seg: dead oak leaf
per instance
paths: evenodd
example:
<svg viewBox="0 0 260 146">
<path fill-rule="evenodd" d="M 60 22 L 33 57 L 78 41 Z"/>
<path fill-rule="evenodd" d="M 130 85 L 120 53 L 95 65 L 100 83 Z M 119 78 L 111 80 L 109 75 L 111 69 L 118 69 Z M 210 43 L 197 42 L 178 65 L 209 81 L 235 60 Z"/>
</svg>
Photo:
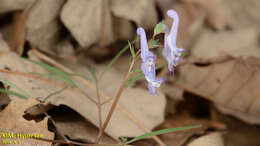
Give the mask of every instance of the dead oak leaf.
<svg viewBox="0 0 260 146">
<path fill-rule="evenodd" d="M 52 132 L 48 131 L 47 122 L 48 119 L 46 118 L 43 120 L 37 123 L 34 121 L 27 121 L 27 120 L 23 118 L 24 112 L 26 109 L 30 107 L 39 103 L 38 101 L 32 98 L 26 99 L 28 100 L 16 99 L 12 100 L 9 104 L 0 114 L 0 128 L 7 131 L 10 131 L 10 133 L 14 135 L 14 138 L 10 139 L 12 143 L 11 145 L 18 145 L 13 143 L 18 143 L 18 140 L 19 141 L 21 145 L 34 146 L 38 144 L 38 145 L 45 146 L 51 146 L 51 143 L 28 138 L 23 139 L 18 137 L 18 134 L 26 135 L 27 134 L 42 134 L 43 136 L 42 138 L 50 139 L 54 139 L 54 135 Z M 8 138 L 6 138 L 0 137 L 2 143 L 3 140 L 8 140 Z M 8 134 L 9 132 L 2 132 L 2 134 Z"/>
</svg>

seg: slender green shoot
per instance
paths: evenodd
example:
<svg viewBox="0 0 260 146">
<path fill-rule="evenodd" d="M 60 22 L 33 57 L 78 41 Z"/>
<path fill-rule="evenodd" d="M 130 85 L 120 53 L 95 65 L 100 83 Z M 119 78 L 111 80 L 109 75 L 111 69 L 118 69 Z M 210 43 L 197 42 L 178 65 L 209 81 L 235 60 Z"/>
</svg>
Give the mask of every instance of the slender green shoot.
<svg viewBox="0 0 260 146">
<path fill-rule="evenodd" d="M 125 88 L 127 88 L 134 84 L 135 82 L 145 76 L 143 75 L 145 74 L 141 73 L 140 74 L 133 78 L 130 78 L 127 82 L 125 86 Z"/>
<path fill-rule="evenodd" d="M 132 55 L 133 60 L 134 58 L 135 60 L 136 56 L 134 48 L 130 42 L 128 40 L 128 44 Z"/>
<path fill-rule="evenodd" d="M 98 79 L 100 80 L 103 76 L 105 73 L 106 72 L 107 72 L 118 59 L 120 56 L 123 56 L 121 55 L 129 49 L 129 45 L 127 45 L 121 50 L 120 51 L 110 62 L 101 73 Z M 130 43 L 132 44 L 136 42 L 137 41 L 135 40 Z"/>
<path fill-rule="evenodd" d="M 30 98 L 28 96 L 21 94 L 17 92 L 11 91 L 1 88 L 0 87 L 0 92 L 12 95 L 16 96 L 20 98 L 25 99 Z"/>
<path fill-rule="evenodd" d="M 6 85 L 16 89 L 17 90 L 23 94 L 24 96 L 29 97 L 30 96 L 27 92 L 16 85 L 8 81 L 1 78 L 0 77 L 0 82 L 1 82 Z"/>
<path fill-rule="evenodd" d="M 69 88 L 67 86 L 63 88 L 50 94 L 46 97 L 44 99 L 42 102 L 44 103 L 45 102 L 50 98 L 56 95 L 62 93 L 65 89 Z"/>
<path fill-rule="evenodd" d="M 88 69 L 91 75 L 95 81 L 97 84 L 98 82 L 98 81 L 96 73 L 93 67 L 89 66 Z"/>
<path fill-rule="evenodd" d="M 129 144 L 139 140 L 147 138 L 158 135 L 165 134 L 178 131 L 182 131 L 192 129 L 201 127 L 201 125 L 197 125 L 195 126 L 190 126 L 175 128 L 162 129 L 162 130 L 155 131 L 141 135 L 125 143 L 125 144 Z"/>
<path fill-rule="evenodd" d="M 32 60 L 24 58 L 25 60 L 38 65 L 56 74 L 60 76 L 64 79 L 64 83 L 65 82 L 73 87 L 77 87 L 77 86 L 74 82 L 69 76 L 68 74 L 54 67 L 49 65 L 42 62 Z"/>
</svg>

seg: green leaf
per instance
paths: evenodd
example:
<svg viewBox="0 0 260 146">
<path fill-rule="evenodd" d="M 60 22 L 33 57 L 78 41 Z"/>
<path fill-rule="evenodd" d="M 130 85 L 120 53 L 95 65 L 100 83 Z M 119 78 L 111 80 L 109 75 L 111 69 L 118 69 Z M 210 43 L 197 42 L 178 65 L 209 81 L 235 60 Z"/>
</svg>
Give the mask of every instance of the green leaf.
<svg viewBox="0 0 260 146">
<path fill-rule="evenodd" d="M 103 77 L 104 73 L 110 69 L 114 63 L 116 60 L 117 62 L 117 60 L 122 54 L 128 50 L 129 46 L 130 45 L 126 45 L 123 49 L 119 51 L 119 52 L 110 62 L 103 71 L 100 75 L 99 78 L 99 80 Z M 137 40 L 135 40 L 130 43 L 132 44 Z"/>
<path fill-rule="evenodd" d="M 159 34 L 163 32 L 164 24 L 162 20 L 160 23 L 159 21 L 158 25 L 157 23 L 154 29 L 154 36 Z"/>
<path fill-rule="evenodd" d="M 59 94 L 64 91 L 64 90 L 68 88 L 67 86 L 63 88 L 50 94 L 46 97 L 44 98 L 43 102 L 46 102 L 47 100 L 55 95 Z"/>
<path fill-rule="evenodd" d="M 130 42 L 128 40 L 128 44 L 133 58 L 134 60 L 136 57 L 136 56 L 134 48 Z"/>
<path fill-rule="evenodd" d="M 96 74 L 96 73 L 93 67 L 89 66 L 88 69 L 91 75 L 94 79 L 97 84 L 98 80 Z"/>
<path fill-rule="evenodd" d="M 4 84 L 14 88 L 21 92 L 24 96 L 29 97 L 30 96 L 27 92 L 20 88 L 16 85 L 8 81 L 1 78 L 0 77 L 0 82 L 2 82 Z"/>
<path fill-rule="evenodd" d="M 131 73 L 136 74 L 136 73 L 140 73 L 143 72 L 139 69 L 133 69 L 131 72 Z"/>
<path fill-rule="evenodd" d="M 143 77 L 145 76 L 143 75 L 145 74 L 141 73 L 135 77 L 128 80 L 125 86 L 125 88 L 127 88 L 132 85 L 138 80 Z"/>
<path fill-rule="evenodd" d="M 74 82 L 69 76 L 68 74 L 54 67 L 49 65 L 42 62 L 32 60 L 24 58 L 26 60 L 30 62 L 38 65 L 56 74 L 60 76 L 64 79 L 64 83 L 65 82 L 73 87 L 77 87 L 77 86 Z"/>
<path fill-rule="evenodd" d="M 66 83 L 66 79 L 62 78 L 61 76 L 57 76 L 57 74 L 51 73 L 43 73 L 29 72 L 30 74 L 42 77 L 46 77 L 54 79 L 59 80 Z"/>
<path fill-rule="evenodd" d="M 16 92 L 7 90 L 2 88 L 0 88 L 0 92 L 12 95 L 16 96 L 23 99 L 27 99 L 29 97 Z"/>
<path fill-rule="evenodd" d="M 158 135 L 165 134 L 172 132 L 181 131 L 191 129 L 197 128 L 201 127 L 201 125 L 197 125 L 195 126 L 189 126 L 185 127 L 173 128 L 164 129 L 148 133 L 145 134 L 137 137 L 125 143 L 125 144 L 129 144 L 139 140 L 154 136 Z"/>
</svg>

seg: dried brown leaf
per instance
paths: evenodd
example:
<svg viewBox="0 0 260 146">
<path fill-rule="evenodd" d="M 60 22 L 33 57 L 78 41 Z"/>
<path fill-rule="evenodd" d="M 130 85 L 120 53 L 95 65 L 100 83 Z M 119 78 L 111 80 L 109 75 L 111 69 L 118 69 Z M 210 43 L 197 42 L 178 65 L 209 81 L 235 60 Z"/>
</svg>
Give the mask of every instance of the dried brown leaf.
<svg viewBox="0 0 260 146">
<path fill-rule="evenodd" d="M 211 30 L 207 29 L 206 29 L 202 32 L 201 36 L 196 43 L 195 43 L 191 52 L 192 55 L 199 59 L 204 61 L 214 59 L 220 58 L 227 55 L 229 56 L 236 57 L 244 56 L 245 57 L 251 56 L 260 57 L 260 50 L 258 47 L 258 34 L 257 30 L 252 27 L 249 28 L 237 29 L 231 31 L 227 31 L 219 32 L 217 33 Z"/>
<path fill-rule="evenodd" d="M 32 98 L 26 99 L 28 100 L 16 99 L 12 100 L 8 106 L 0 113 L 0 128 L 2 129 L 1 133 L 10 133 L 14 135 L 14 138 L 9 138 L 11 139 L 0 137 L 2 143 L 4 139 L 5 140 L 11 140 L 12 144 L 9 145 L 18 145 L 14 143 L 16 142 L 17 144 L 19 140 L 21 145 L 32 146 L 38 145 L 47 146 L 51 146 L 51 143 L 28 138 L 22 139 L 23 138 L 18 138 L 17 134 L 42 134 L 43 136 L 42 138 L 52 139 L 54 138 L 54 134 L 52 132 L 48 131 L 47 122 L 48 119 L 46 118 L 43 120 L 37 123 L 34 121 L 27 121 L 23 116 L 26 109 L 34 105 L 39 103 L 38 101 Z M 9 132 L 3 132 L 5 131 L 11 131 Z"/>
<path fill-rule="evenodd" d="M 113 22 L 113 18 L 109 9 L 107 1 L 99 0 L 76 0 L 78 1 L 72 0 L 68 0 L 62 9 L 61 14 L 61 19 L 63 23 L 80 45 L 81 47 L 86 48 L 95 43 L 100 43 L 98 44 L 106 45 L 114 41 L 113 27 L 112 22 Z"/>
<path fill-rule="evenodd" d="M 228 113 L 238 117 L 247 122 L 252 123 L 260 123 L 260 108 L 259 91 L 257 88 L 260 82 L 259 70 L 260 64 L 260 59 L 253 57 L 249 57 L 244 59 L 242 58 L 233 59 L 220 63 L 211 64 L 207 66 L 200 67 L 193 64 L 188 64 L 184 65 L 179 68 L 180 73 L 176 83 L 179 87 L 183 88 L 195 94 L 199 95 L 208 99 L 214 102 L 219 106 L 225 107 L 226 110 L 221 109 L 224 113 Z M 234 112 L 230 112 L 231 109 Z"/>
<path fill-rule="evenodd" d="M 64 2 L 64 0 L 54 0 L 56 1 L 50 0 L 37 0 L 35 4 L 33 6 L 28 13 L 29 13 L 26 26 L 27 28 L 27 33 L 26 38 L 30 43 L 32 46 L 43 50 L 52 53 L 50 50 L 51 50 L 58 40 L 59 35 L 60 31 L 60 24 L 58 18 L 60 10 Z"/>
</svg>

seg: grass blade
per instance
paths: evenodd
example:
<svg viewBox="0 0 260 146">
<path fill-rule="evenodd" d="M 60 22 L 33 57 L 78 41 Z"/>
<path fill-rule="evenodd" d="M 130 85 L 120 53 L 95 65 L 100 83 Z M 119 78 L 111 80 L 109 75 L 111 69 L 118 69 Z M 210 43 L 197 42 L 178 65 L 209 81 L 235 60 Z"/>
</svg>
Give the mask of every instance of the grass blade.
<svg viewBox="0 0 260 146">
<path fill-rule="evenodd" d="M 130 45 L 126 45 L 123 49 L 121 49 L 119 53 L 115 56 L 105 68 L 101 74 L 100 73 L 99 80 L 103 77 L 104 73 L 110 69 L 114 63 L 114 62 L 118 60 L 118 59 L 122 54 L 128 50 L 129 46 Z M 130 43 L 132 44 L 137 40 L 135 40 Z"/>
<path fill-rule="evenodd" d="M 60 76 L 64 79 L 64 83 L 65 82 L 73 87 L 77 87 L 77 86 L 74 82 L 69 76 L 68 74 L 54 67 L 49 65 L 42 62 L 32 60 L 23 58 L 26 60 L 30 62 L 38 65 L 56 74 Z"/>
<path fill-rule="evenodd" d="M 59 94 L 64 91 L 64 90 L 68 88 L 67 86 L 63 88 L 50 94 L 46 97 L 44 98 L 43 102 L 46 102 L 47 100 L 55 95 Z"/>
<path fill-rule="evenodd" d="M 140 74 L 133 78 L 130 78 L 127 82 L 125 86 L 125 88 L 127 88 L 134 84 L 136 81 L 145 76 L 143 75 L 145 74 L 141 73 Z"/>
<path fill-rule="evenodd" d="M 77 76 L 89 81 L 90 81 L 92 80 L 88 77 L 87 77 L 84 75 L 76 73 L 72 73 L 74 74 L 69 74 L 69 76 Z"/>
<path fill-rule="evenodd" d="M 142 139 L 158 135 L 169 133 L 173 132 L 186 130 L 191 129 L 197 128 L 201 127 L 201 125 L 198 125 L 194 126 L 189 126 L 185 127 L 173 128 L 164 129 L 148 133 L 137 137 L 125 143 L 128 144 L 129 144 Z"/>
<path fill-rule="evenodd" d="M 96 73 L 93 67 L 88 67 L 88 69 L 91 75 L 97 84 L 98 80 L 96 74 Z"/>
<path fill-rule="evenodd" d="M 2 82 L 4 84 L 14 88 L 21 92 L 23 94 L 25 94 L 23 95 L 29 97 L 30 96 L 27 92 L 20 88 L 16 85 L 8 81 L 1 78 L 0 77 L 0 82 Z"/>
<path fill-rule="evenodd" d="M 21 94 L 16 92 L 7 90 L 2 88 L 0 88 L 0 92 L 5 93 L 7 94 L 16 96 L 20 98 L 25 99 L 30 98 L 28 96 L 24 95 Z"/>
<path fill-rule="evenodd" d="M 130 42 L 128 40 L 128 44 L 132 55 L 133 60 L 134 58 L 135 60 L 136 56 L 134 48 Z"/>
</svg>

